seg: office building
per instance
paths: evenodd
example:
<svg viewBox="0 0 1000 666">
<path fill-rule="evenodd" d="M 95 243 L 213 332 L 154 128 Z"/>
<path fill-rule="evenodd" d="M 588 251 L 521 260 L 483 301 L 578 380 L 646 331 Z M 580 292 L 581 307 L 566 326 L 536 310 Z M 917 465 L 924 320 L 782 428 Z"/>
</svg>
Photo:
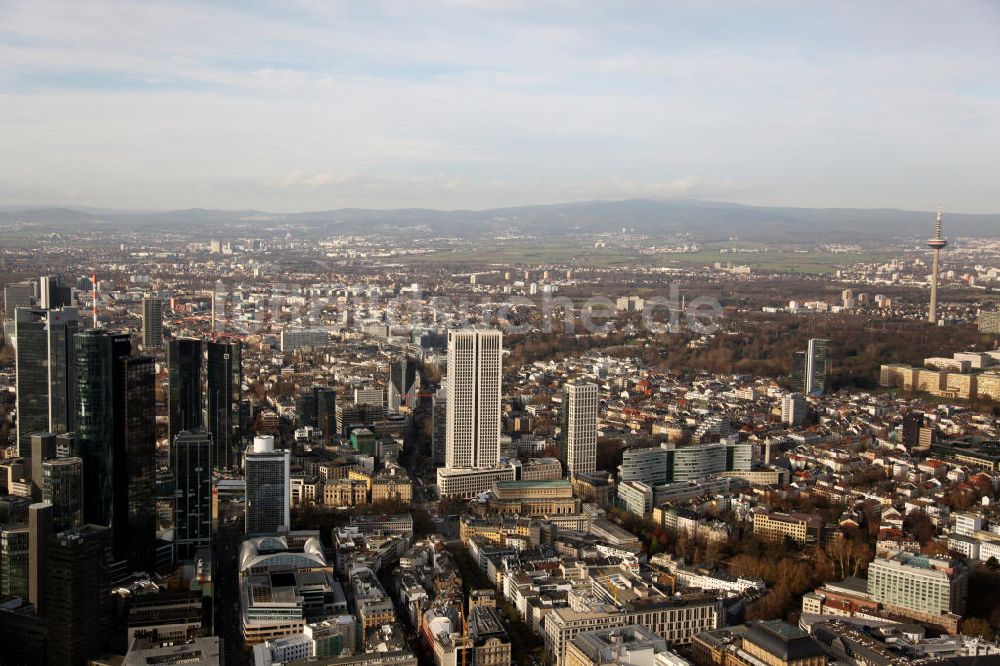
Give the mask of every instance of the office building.
<svg viewBox="0 0 1000 666">
<path fill-rule="evenodd" d="M 95 656 L 105 648 L 111 620 L 109 568 L 110 552 L 110 528 L 85 524 L 80 528 L 55 534 L 48 540 L 48 565 L 46 573 L 45 610 L 49 625 L 48 662 L 51 666 L 83 666 L 89 658 Z"/>
<path fill-rule="evenodd" d="M 416 362 L 408 357 L 404 356 L 395 360 L 390 366 L 390 380 L 388 388 L 388 408 L 393 411 L 398 411 L 404 407 L 411 410 L 415 408 L 419 398 L 420 378 Z"/>
<path fill-rule="evenodd" d="M 568 476 L 572 478 L 577 474 L 588 474 L 596 471 L 597 435 L 598 388 L 596 384 L 583 382 L 570 382 L 563 388 L 562 413 L 561 447 L 563 453 L 563 460 Z"/>
<path fill-rule="evenodd" d="M 31 308 L 36 305 L 38 296 L 37 292 L 38 288 L 37 282 L 31 281 L 23 281 L 23 282 L 7 284 L 4 288 L 4 319 L 12 322 L 15 318 L 17 308 Z"/>
<path fill-rule="evenodd" d="M 42 500 L 42 482 L 43 476 L 42 465 L 45 461 L 56 457 L 57 437 L 51 433 L 36 433 L 31 435 L 31 456 L 30 460 L 31 470 L 30 475 L 32 500 L 37 502 Z"/>
<path fill-rule="evenodd" d="M 448 379 L 446 447 L 446 467 L 451 468 L 490 468 L 499 465 L 502 336 L 499 331 L 469 329 L 448 332 Z"/>
<path fill-rule="evenodd" d="M 365 386 L 361 387 L 356 387 L 353 392 L 355 404 L 359 404 L 370 405 L 380 407 L 384 407 L 385 403 L 385 397 L 383 389 L 378 386 Z"/>
<path fill-rule="evenodd" d="M 42 493 L 41 500 L 51 504 L 52 530 L 56 533 L 83 526 L 83 459 L 78 457 L 48 459 L 42 465 Z"/>
<path fill-rule="evenodd" d="M 73 301 L 72 296 L 72 287 L 65 283 L 63 276 L 58 275 L 54 276 L 44 276 L 40 278 L 39 285 L 39 304 L 41 308 L 48 309 L 57 309 L 71 306 Z"/>
<path fill-rule="evenodd" d="M 73 338 L 78 329 L 77 311 L 72 308 L 54 310 L 18 308 L 15 314 L 15 334 L 19 341 L 15 355 L 16 369 L 16 399 L 18 456 L 29 459 L 31 453 L 31 434 L 45 432 L 61 433 L 72 430 L 74 417 L 75 373 Z"/>
<path fill-rule="evenodd" d="M 643 517 L 651 515 L 654 496 L 654 491 L 652 487 L 639 481 L 624 480 L 617 487 L 618 505 L 630 512 Z"/>
<path fill-rule="evenodd" d="M 212 435 L 203 430 L 177 432 L 172 444 L 173 469 L 175 476 L 175 543 L 178 560 L 191 560 L 199 548 L 210 547 L 212 535 Z"/>
<path fill-rule="evenodd" d="M 148 297 L 143 299 L 142 332 L 142 346 L 144 350 L 159 349 L 163 348 L 163 302 L 160 298 L 154 297 Z"/>
<path fill-rule="evenodd" d="M 194 338 L 171 339 L 168 346 L 168 397 L 169 441 L 173 442 L 178 433 L 202 428 L 202 387 L 201 383 L 202 361 L 202 341 Z"/>
<path fill-rule="evenodd" d="M 246 484 L 246 532 L 250 535 L 273 535 L 280 527 L 290 527 L 290 453 L 286 450 L 275 450 L 273 436 L 257 436 L 246 451 L 244 464 Z"/>
<path fill-rule="evenodd" d="M 330 345 L 330 334 L 328 330 L 314 329 L 299 329 L 297 330 L 282 330 L 280 337 L 280 347 L 282 352 L 291 352 L 306 348 L 321 348 Z"/>
<path fill-rule="evenodd" d="M 161 641 L 148 638 L 137 639 L 130 647 L 120 666 L 219 666 L 224 663 L 223 640 L 216 636 L 202 636 L 176 641 Z"/>
<path fill-rule="evenodd" d="M 619 469 L 619 478 L 623 481 L 638 481 L 653 486 L 680 481 L 698 481 L 727 472 L 751 470 L 752 446 L 749 442 L 718 442 L 716 443 L 677 447 L 672 443 L 661 444 L 660 448 L 626 449 L 623 453 L 623 459 Z"/>
<path fill-rule="evenodd" d="M 94 329 L 74 335 L 76 403 L 75 434 L 78 448 L 84 469 L 84 522 L 108 527 L 112 525 L 114 482 L 114 456 L 113 445 L 115 429 L 114 400 L 114 368 L 118 360 L 128 356 L 131 350 L 129 334 L 112 334 L 102 329 Z"/>
<path fill-rule="evenodd" d="M 30 505 L 28 511 L 29 553 L 28 576 L 28 601 L 35 607 L 35 613 L 41 617 L 45 617 L 45 599 L 46 591 L 48 547 L 50 537 L 53 533 L 53 508 L 50 502 L 38 502 Z"/>
<path fill-rule="evenodd" d="M 793 390 L 806 395 L 822 395 L 825 389 L 826 377 L 829 366 L 829 340 L 823 339 L 810 339 L 806 352 L 796 352 L 793 357 L 792 382 Z"/>
<path fill-rule="evenodd" d="M 315 386 L 297 395 L 296 400 L 296 415 L 300 426 L 309 426 L 322 431 L 324 441 L 328 441 L 337 433 L 336 414 L 337 401 L 335 389 L 331 387 Z"/>
<path fill-rule="evenodd" d="M 691 651 L 694 662 L 700 666 L 826 666 L 828 659 L 822 645 L 799 627 L 777 620 L 749 622 L 745 625 L 739 625 L 701 633 L 694 638 Z M 895 660 L 881 661 L 883 656 L 870 649 L 870 645 L 858 645 L 850 648 L 852 655 L 857 648 L 858 659 L 849 663 L 881 664 L 890 663 Z"/>
<path fill-rule="evenodd" d="M 442 385 L 434 394 L 432 400 L 432 431 L 431 454 L 433 465 L 439 468 L 445 464 L 446 456 L 447 422 L 447 386 Z"/>
<path fill-rule="evenodd" d="M 641 625 L 630 625 L 624 627 L 602 628 L 580 633 L 567 645 L 566 666 L 654 666 L 656 655 L 668 652 L 665 640 Z"/>
<path fill-rule="evenodd" d="M 28 597 L 29 581 L 29 532 L 28 525 L 23 523 L 0 525 L 0 598 L 7 598 L 17 596 L 24 598 Z"/>
<path fill-rule="evenodd" d="M 113 551 L 116 560 L 127 560 L 133 571 L 152 572 L 155 568 L 155 534 L 156 530 L 155 483 L 156 479 L 155 362 L 151 356 L 136 356 L 116 359 L 114 380 L 114 439 L 113 462 Z"/>
<path fill-rule="evenodd" d="M 241 344 L 237 341 L 208 341 L 207 346 L 206 381 L 205 401 L 206 405 L 205 427 L 213 434 L 215 468 L 225 470 L 236 470 L 239 465 L 241 446 L 240 409 L 241 389 L 243 381 Z"/>
<path fill-rule="evenodd" d="M 782 416 L 782 422 L 791 426 L 800 426 L 806 422 L 807 404 L 805 398 L 801 393 L 794 392 L 784 395 L 781 402 Z"/>
<path fill-rule="evenodd" d="M 933 622 L 935 616 L 950 613 L 960 615 L 964 612 L 968 581 L 968 572 L 960 562 L 905 552 L 894 552 L 874 558 L 868 569 L 867 592 L 891 612 L 896 612 L 915 619 Z"/>
</svg>

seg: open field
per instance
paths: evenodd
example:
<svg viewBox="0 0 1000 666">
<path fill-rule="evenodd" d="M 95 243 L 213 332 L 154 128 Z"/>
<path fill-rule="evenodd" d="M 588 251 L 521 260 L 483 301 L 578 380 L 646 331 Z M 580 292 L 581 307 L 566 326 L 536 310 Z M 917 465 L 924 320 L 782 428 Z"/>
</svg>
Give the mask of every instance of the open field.
<svg viewBox="0 0 1000 666">
<path fill-rule="evenodd" d="M 726 243 L 691 253 L 644 255 L 632 248 L 615 247 L 601 248 L 544 243 L 534 245 L 496 246 L 443 251 L 395 259 L 404 263 L 419 264 L 460 264 L 471 263 L 483 265 L 500 264 L 568 264 L 580 266 L 604 267 L 636 265 L 688 268 L 711 265 L 717 262 L 747 265 L 759 270 L 791 273 L 816 274 L 832 272 L 838 267 L 864 261 L 885 261 L 893 256 L 888 252 L 874 252 L 837 254 L 814 250 L 776 249 L 758 252 L 741 252 L 719 253 L 719 246 L 757 249 L 753 243 Z"/>
</svg>

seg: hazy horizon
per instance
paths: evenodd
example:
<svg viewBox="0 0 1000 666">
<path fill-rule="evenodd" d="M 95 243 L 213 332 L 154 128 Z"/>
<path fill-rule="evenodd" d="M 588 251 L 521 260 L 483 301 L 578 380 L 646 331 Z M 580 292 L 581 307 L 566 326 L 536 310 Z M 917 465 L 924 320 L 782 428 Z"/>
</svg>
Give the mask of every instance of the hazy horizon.
<svg viewBox="0 0 1000 666">
<path fill-rule="evenodd" d="M 684 198 L 755 205 L 815 208 L 882 208 L 980 213 L 1000 211 L 994 157 L 1000 149 L 1000 5 L 983 1 L 805 4 L 788 2 L 716 3 L 490 2 L 486 0 L 443 0 L 421 4 L 302 2 L 221 3 L 0 2 L 0 121 L 6 134 L 0 158 L 0 204 L 158 211 L 194 208 L 292 213 L 347 208 L 463 210 L 601 200 Z"/>
</svg>

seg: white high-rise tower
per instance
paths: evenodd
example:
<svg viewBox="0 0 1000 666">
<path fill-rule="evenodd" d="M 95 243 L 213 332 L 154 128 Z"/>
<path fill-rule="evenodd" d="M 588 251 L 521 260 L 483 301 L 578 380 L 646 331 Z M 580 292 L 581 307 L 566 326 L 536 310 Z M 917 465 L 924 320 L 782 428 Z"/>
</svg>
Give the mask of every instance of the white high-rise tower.
<svg viewBox="0 0 1000 666">
<path fill-rule="evenodd" d="M 482 469 L 495 467 L 499 464 L 502 334 L 496 330 L 468 329 L 448 332 L 448 365 L 446 443 L 446 468 L 469 468 Z"/>
<path fill-rule="evenodd" d="M 929 323 L 937 324 L 937 302 L 938 280 L 940 251 L 947 246 L 947 240 L 942 235 L 942 219 L 940 207 L 937 212 L 935 231 L 935 237 L 928 240 L 927 244 L 933 251 L 931 282 L 930 301 L 928 319 Z"/>
<path fill-rule="evenodd" d="M 598 388 L 596 384 L 581 382 L 570 382 L 565 385 L 564 392 L 562 423 L 565 452 L 565 462 L 568 476 L 593 473 L 596 469 L 597 434 Z"/>
</svg>

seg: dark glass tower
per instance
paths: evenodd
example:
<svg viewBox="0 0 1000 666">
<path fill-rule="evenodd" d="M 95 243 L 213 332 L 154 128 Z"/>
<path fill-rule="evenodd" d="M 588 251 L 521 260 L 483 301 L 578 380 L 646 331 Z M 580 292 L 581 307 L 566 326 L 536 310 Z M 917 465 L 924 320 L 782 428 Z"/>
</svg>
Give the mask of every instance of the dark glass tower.
<svg viewBox="0 0 1000 666">
<path fill-rule="evenodd" d="M 154 358 L 147 356 L 117 358 L 114 379 L 114 476 L 113 523 L 113 552 L 116 560 L 127 560 L 133 571 L 153 571 L 155 567 L 155 542 L 156 520 L 155 497 L 155 372 Z"/>
<path fill-rule="evenodd" d="M 42 500 L 52 504 L 53 532 L 59 532 L 80 527 L 83 519 L 83 460 L 78 457 L 50 459 L 42 464 Z"/>
<path fill-rule="evenodd" d="M 73 377 L 75 371 L 73 337 L 78 329 L 77 311 L 73 308 L 50 310 L 35 308 L 17 308 L 15 315 L 15 335 L 18 341 L 16 352 L 16 394 L 18 455 L 29 459 L 31 455 L 31 434 L 45 432 L 60 433 L 73 429 L 75 383 Z"/>
<path fill-rule="evenodd" d="M 48 564 L 46 578 L 45 609 L 49 626 L 48 663 L 54 666 L 81 666 L 103 649 L 110 624 L 110 589 L 109 576 L 110 530 L 102 526 L 86 525 L 80 528 L 55 534 L 48 540 Z"/>
<path fill-rule="evenodd" d="M 209 547 L 211 543 L 212 451 L 212 435 L 206 431 L 179 431 L 172 443 L 173 464 L 175 476 L 175 542 L 178 560 L 189 560 L 193 558 L 198 548 Z"/>
<path fill-rule="evenodd" d="M 177 434 L 183 431 L 196 429 L 202 426 L 201 368 L 202 358 L 202 340 L 190 338 L 180 338 L 170 340 L 168 351 L 168 374 L 169 388 L 168 393 L 169 441 L 173 442 Z"/>
<path fill-rule="evenodd" d="M 114 485 L 114 368 L 118 359 L 129 355 L 132 349 L 129 334 L 110 334 L 101 328 L 77 334 L 74 338 L 74 348 L 76 371 L 76 427 L 77 447 L 83 460 L 85 497 L 84 522 L 107 527 L 112 525 Z"/>
<path fill-rule="evenodd" d="M 214 448 L 214 466 L 220 469 L 237 469 L 240 463 L 240 405 L 242 377 L 241 348 L 239 342 L 223 342 L 209 341 L 207 345 L 206 392 L 206 426 L 213 436 Z"/>
</svg>

